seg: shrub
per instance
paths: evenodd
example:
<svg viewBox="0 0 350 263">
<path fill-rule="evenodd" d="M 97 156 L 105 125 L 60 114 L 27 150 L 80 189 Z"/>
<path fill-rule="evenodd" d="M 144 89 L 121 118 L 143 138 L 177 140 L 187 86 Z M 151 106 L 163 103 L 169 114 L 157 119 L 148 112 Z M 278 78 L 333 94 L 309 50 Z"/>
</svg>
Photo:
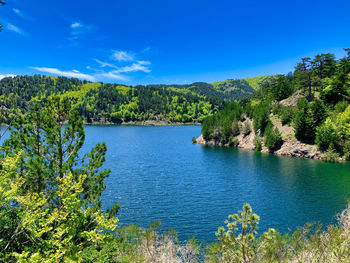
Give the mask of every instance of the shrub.
<svg viewBox="0 0 350 263">
<path fill-rule="evenodd" d="M 331 143 L 328 149 L 322 157 L 323 162 L 324 161 L 331 162 L 338 162 L 340 157 L 339 153 L 337 153 L 335 148 L 333 144 Z"/>
<path fill-rule="evenodd" d="M 244 136 L 246 136 L 250 134 L 251 132 L 251 124 L 250 126 L 249 122 L 245 122 L 244 126 L 243 124 L 242 132 Z"/>
<path fill-rule="evenodd" d="M 292 107 L 283 107 L 280 114 L 280 117 L 282 125 L 290 124 L 293 118 L 294 110 Z"/>
<path fill-rule="evenodd" d="M 319 127 L 317 128 L 316 135 L 316 139 L 315 141 L 318 146 L 322 149 L 328 149 L 330 145 L 330 144 L 337 145 L 339 140 L 339 136 L 336 130 L 335 126 L 330 119 L 331 118 L 327 118 L 325 122 Z"/>
<path fill-rule="evenodd" d="M 234 122 L 233 124 L 232 122 L 231 129 L 231 135 L 233 136 L 237 136 L 240 132 L 240 127 L 238 123 L 239 122 Z"/>
<path fill-rule="evenodd" d="M 217 244 L 213 244 L 211 248 L 211 258 L 210 262 L 252 262 L 255 257 L 257 250 L 257 232 L 259 220 L 259 216 L 253 213 L 249 204 L 244 204 L 243 209 L 236 214 L 229 215 L 227 220 L 225 221 L 226 227 L 219 227 L 216 235 L 219 241 Z M 237 261 L 232 260 L 237 259 Z"/>
<path fill-rule="evenodd" d="M 194 135 L 192 138 L 192 142 L 193 144 L 197 142 L 196 137 Z"/>
<path fill-rule="evenodd" d="M 261 151 L 262 149 L 262 143 L 260 137 L 257 135 L 256 135 L 253 142 L 254 144 L 255 150 L 257 151 Z"/>
<path fill-rule="evenodd" d="M 279 115 L 281 112 L 283 108 L 283 106 L 279 103 L 274 103 L 272 106 L 272 113 L 275 115 Z"/>
<path fill-rule="evenodd" d="M 347 140 L 349 140 L 350 138 L 350 106 L 348 106 L 345 111 L 341 113 L 337 116 L 337 120 L 336 120 L 338 128 L 339 133 L 342 139 Z"/>
<path fill-rule="evenodd" d="M 257 106 L 256 107 L 254 111 L 254 117 L 253 122 L 254 130 L 256 131 L 260 130 L 260 131 L 264 132 L 265 128 L 268 124 L 270 122 L 269 117 L 270 111 L 268 105 L 261 104 Z"/>
<path fill-rule="evenodd" d="M 334 110 L 336 113 L 340 113 L 345 111 L 349 104 L 347 101 L 341 101 L 339 102 L 335 105 Z"/>
<path fill-rule="evenodd" d="M 282 144 L 283 142 L 282 137 L 280 132 L 277 128 L 273 129 L 272 125 L 269 125 L 266 129 L 264 136 L 265 136 L 265 145 L 270 149 L 268 150 L 273 150 L 279 148 Z"/>
<path fill-rule="evenodd" d="M 231 136 L 229 143 L 229 146 L 234 147 L 238 147 L 239 143 L 238 139 L 236 138 L 233 139 Z"/>
<path fill-rule="evenodd" d="M 345 141 L 343 149 L 344 157 L 346 160 L 350 160 L 350 140 L 346 140 L 348 141 Z"/>
</svg>

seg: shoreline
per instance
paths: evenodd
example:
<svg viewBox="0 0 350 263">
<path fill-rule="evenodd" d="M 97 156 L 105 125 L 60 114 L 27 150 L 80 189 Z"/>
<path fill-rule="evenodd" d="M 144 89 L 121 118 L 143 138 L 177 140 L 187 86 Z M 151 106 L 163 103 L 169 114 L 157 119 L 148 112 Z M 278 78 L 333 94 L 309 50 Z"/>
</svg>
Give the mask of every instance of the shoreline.
<svg viewBox="0 0 350 263">
<path fill-rule="evenodd" d="M 158 121 L 134 121 L 130 122 L 115 123 L 109 122 L 91 122 L 93 123 L 84 122 L 84 125 L 96 125 L 115 126 L 201 126 L 201 123 L 194 122 L 190 122 L 186 123 L 176 122 Z"/>
<path fill-rule="evenodd" d="M 294 133 L 294 128 L 288 125 L 282 125 L 279 119 L 272 116 L 271 115 L 271 119 L 274 127 L 278 129 L 281 133 L 283 142 L 280 148 L 274 150 L 270 150 L 263 144 L 261 152 L 283 156 L 287 156 L 320 160 L 324 157 L 325 152 L 320 150 L 315 144 L 309 144 L 300 141 L 295 138 Z M 238 135 L 233 138 L 238 140 L 237 148 L 255 151 L 254 138 L 257 136 L 259 136 L 261 141 L 264 138 L 252 132 L 246 136 L 242 134 L 242 130 Z M 202 135 L 201 135 L 196 139 L 196 143 L 203 145 L 219 146 L 224 147 L 230 147 L 228 143 L 223 143 L 218 140 L 212 139 L 208 140 L 204 139 Z M 247 117 L 241 124 L 243 125 L 247 122 L 253 128 L 253 122 Z M 337 162 L 346 162 L 343 158 L 339 158 Z"/>
</svg>

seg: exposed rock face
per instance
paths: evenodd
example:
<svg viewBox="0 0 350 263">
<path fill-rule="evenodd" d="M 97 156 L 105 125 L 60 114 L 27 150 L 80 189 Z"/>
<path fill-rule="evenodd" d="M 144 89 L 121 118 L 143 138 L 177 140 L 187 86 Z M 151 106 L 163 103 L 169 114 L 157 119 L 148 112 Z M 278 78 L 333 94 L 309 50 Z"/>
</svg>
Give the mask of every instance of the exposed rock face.
<svg viewBox="0 0 350 263">
<path fill-rule="evenodd" d="M 272 122 L 274 127 L 278 128 L 282 135 L 283 142 L 282 146 L 278 149 L 274 151 L 271 151 L 266 147 L 264 145 L 261 152 L 266 153 L 273 153 L 278 155 L 299 157 L 317 159 L 321 159 L 322 153 L 316 145 L 312 145 L 301 142 L 295 138 L 294 133 L 294 128 L 290 126 L 286 125 L 283 126 L 280 121 L 276 116 L 271 115 L 270 118 Z M 237 138 L 239 143 L 238 147 L 244 149 L 255 150 L 254 142 L 255 134 L 253 130 L 253 124 L 251 120 L 247 118 L 242 124 L 242 128 L 247 121 L 249 123 L 252 129 L 251 133 L 245 137 L 241 132 L 238 136 L 234 137 Z M 202 135 L 197 138 L 197 144 L 207 145 L 228 146 L 228 144 L 222 144 L 221 142 L 214 140 L 205 140 Z"/>
<path fill-rule="evenodd" d="M 288 98 L 281 101 L 280 102 L 281 105 L 284 106 L 288 107 L 292 106 L 296 106 L 297 104 L 298 99 L 305 97 L 305 95 L 301 92 L 303 91 L 298 90 L 298 91 L 293 94 L 293 95 Z"/>
</svg>

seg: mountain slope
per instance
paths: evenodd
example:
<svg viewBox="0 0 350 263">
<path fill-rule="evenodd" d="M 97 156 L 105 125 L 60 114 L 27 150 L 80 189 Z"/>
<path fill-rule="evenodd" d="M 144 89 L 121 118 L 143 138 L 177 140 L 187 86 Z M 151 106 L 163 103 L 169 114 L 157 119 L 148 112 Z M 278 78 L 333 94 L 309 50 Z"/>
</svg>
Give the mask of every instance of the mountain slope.
<svg viewBox="0 0 350 263">
<path fill-rule="evenodd" d="M 85 118 L 86 122 L 108 122 L 117 123 L 135 121 L 143 121 L 151 119 L 173 122 L 200 122 L 206 117 L 222 109 L 228 101 L 237 101 L 242 98 L 250 97 L 254 94 L 256 86 L 268 77 L 264 76 L 242 80 L 229 80 L 212 83 L 197 82 L 187 85 L 147 85 L 129 86 L 114 84 L 93 83 L 72 78 L 33 75 L 35 76 L 22 76 L 10 77 L 0 80 L 0 122 L 9 123 L 10 119 L 20 113 L 24 113 L 36 101 L 46 100 L 50 96 L 57 95 L 69 99 L 74 107 Z"/>
</svg>

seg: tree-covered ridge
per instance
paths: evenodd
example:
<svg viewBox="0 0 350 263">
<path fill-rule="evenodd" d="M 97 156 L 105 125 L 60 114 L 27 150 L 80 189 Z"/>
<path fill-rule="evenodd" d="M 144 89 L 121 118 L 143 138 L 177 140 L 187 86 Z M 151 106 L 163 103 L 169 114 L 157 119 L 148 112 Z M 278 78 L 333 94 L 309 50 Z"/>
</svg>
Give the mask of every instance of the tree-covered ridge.
<svg viewBox="0 0 350 263">
<path fill-rule="evenodd" d="M 305 143 L 309 145 L 317 144 L 320 152 L 324 152 L 324 160 L 350 159 L 350 49 L 344 49 L 348 53 L 344 58 L 336 60 L 334 55 L 329 53 L 316 55 L 313 59 L 304 57 L 295 67 L 295 71 L 286 75 L 278 75 L 265 81 L 253 96 L 249 99 L 243 99 L 231 105 L 227 105 L 225 109 L 205 119 L 203 123 L 202 134 L 205 140 L 214 140 L 222 144 L 237 145 L 235 136 L 249 129 L 242 124 L 248 125 L 247 119 L 252 121 L 255 134 L 254 144 L 256 149 L 260 150 L 265 146 L 271 151 L 277 151 L 283 144 L 284 140 Z M 283 126 L 293 131 L 293 135 L 283 134 L 276 126 L 276 117 Z"/>
<path fill-rule="evenodd" d="M 211 84 L 201 82 L 185 85 L 148 85 L 128 86 L 115 84 L 93 83 L 74 78 L 58 77 L 49 77 L 38 75 L 24 76 L 8 77 L 0 80 L 0 122 L 10 123 L 15 115 L 26 112 L 35 101 L 45 101 L 51 96 L 58 95 L 69 99 L 74 107 L 84 118 L 86 122 L 118 123 L 134 121 L 157 120 L 162 120 L 170 122 L 201 122 L 206 117 L 222 109 L 227 101 L 233 101 L 252 96 L 255 91 L 251 85 L 255 86 L 264 81 L 267 76 L 257 77 L 250 84 L 245 80 L 230 80 Z"/>
<path fill-rule="evenodd" d="M 171 122 L 201 122 L 203 118 L 215 112 L 223 107 L 224 103 L 223 98 L 208 93 L 204 90 L 199 89 L 195 90 L 182 86 L 137 86 L 133 87 L 115 84 L 91 83 L 73 78 L 57 77 L 48 77 L 36 75 L 34 76 L 19 76 L 12 78 L 5 78 L 0 81 L 1 118 L 0 122 L 10 123 L 11 119 L 17 114 L 26 112 L 35 101 L 46 101 L 50 96 L 57 95 L 69 99 L 75 109 L 84 117 L 86 122 L 108 122 L 117 123 L 133 121 L 140 121 L 152 119 L 159 120 L 165 120 Z M 196 89 L 197 85 L 193 85 L 193 89 Z"/>
</svg>

